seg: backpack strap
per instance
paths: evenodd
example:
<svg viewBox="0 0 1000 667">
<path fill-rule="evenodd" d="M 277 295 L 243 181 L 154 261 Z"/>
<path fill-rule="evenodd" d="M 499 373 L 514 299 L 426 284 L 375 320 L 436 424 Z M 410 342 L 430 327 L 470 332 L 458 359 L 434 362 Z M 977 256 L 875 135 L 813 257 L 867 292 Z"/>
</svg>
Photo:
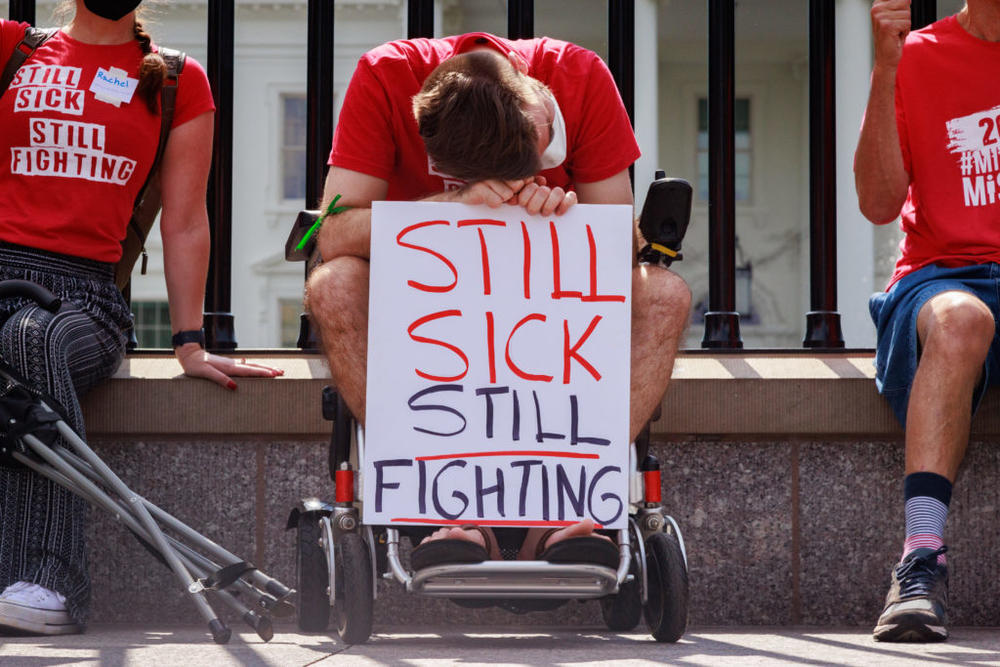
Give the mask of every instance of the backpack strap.
<svg viewBox="0 0 1000 667">
<path fill-rule="evenodd" d="M 172 49 L 162 48 L 158 51 L 167 65 L 167 74 L 161 89 L 161 125 L 157 149 L 151 172 L 158 169 L 164 152 L 172 122 L 176 101 L 178 81 L 186 60 L 186 53 Z"/>
<path fill-rule="evenodd" d="M 23 38 L 15 47 L 0 77 L 0 97 L 6 91 L 13 79 L 16 72 L 34 52 L 40 46 L 57 32 L 58 28 L 41 29 L 29 26 L 26 30 Z"/>
<path fill-rule="evenodd" d="M 148 259 L 145 247 L 145 242 L 161 203 L 161 193 L 159 171 L 172 123 L 175 108 L 179 77 L 186 61 L 186 54 L 177 50 L 161 47 L 159 53 L 166 63 L 167 73 L 161 89 L 160 100 L 161 121 L 158 143 L 153 163 L 144 184 L 140 189 L 134 202 L 133 210 L 123 247 L 129 242 L 133 243 L 137 240 L 142 259 L 141 274 L 145 275 Z M 128 280 L 134 263 L 134 256 L 129 263 L 127 259 L 130 253 L 125 252 L 122 257 L 126 260 L 116 269 L 116 282 L 121 289 Z M 134 235 L 136 239 L 129 239 Z"/>
</svg>

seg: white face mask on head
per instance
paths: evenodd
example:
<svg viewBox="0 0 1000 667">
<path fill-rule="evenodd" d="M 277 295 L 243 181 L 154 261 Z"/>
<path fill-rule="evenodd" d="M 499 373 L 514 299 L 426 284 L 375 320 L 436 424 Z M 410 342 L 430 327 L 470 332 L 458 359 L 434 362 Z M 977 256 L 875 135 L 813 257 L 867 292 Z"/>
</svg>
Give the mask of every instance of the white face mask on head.
<svg viewBox="0 0 1000 667">
<path fill-rule="evenodd" d="M 551 169 L 560 165 L 566 160 L 567 142 L 565 123 L 558 103 L 553 95 L 546 95 L 553 102 L 552 138 L 540 157 L 540 166 L 542 170 Z"/>
</svg>

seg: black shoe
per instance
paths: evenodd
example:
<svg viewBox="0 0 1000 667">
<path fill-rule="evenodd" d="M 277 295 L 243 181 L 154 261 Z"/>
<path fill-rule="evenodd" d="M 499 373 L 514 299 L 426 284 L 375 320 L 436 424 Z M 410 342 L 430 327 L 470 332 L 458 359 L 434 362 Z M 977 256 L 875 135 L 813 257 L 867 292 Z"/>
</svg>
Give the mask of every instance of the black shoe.
<svg viewBox="0 0 1000 667">
<path fill-rule="evenodd" d="M 947 566 L 937 562 L 937 557 L 948 550 L 944 545 L 940 549 L 920 548 L 909 553 L 893 570 L 890 589 L 887 595 L 885 607 L 873 632 L 875 641 L 906 642 L 921 642 L 942 641 L 949 635 L 946 626 L 947 583 L 948 577 Z"/>
</svg>

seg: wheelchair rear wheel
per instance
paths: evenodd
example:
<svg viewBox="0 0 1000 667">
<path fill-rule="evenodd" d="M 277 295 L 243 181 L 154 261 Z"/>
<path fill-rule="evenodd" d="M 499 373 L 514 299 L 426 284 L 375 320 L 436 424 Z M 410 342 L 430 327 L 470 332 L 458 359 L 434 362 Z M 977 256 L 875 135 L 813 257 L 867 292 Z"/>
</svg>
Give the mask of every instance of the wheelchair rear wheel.
<svg viewBox="0 0 1000 667">
<path fill-rule="evenodd" d="M 314 512 L 306 512 L 299 516 L 297 530 L 297 559 L 297 598 L 298 628 L 305 632 L 324 632 L 327 628 L 330 612 L 330 605 L 328 593 L 328 576 L 326 555 L 319 543 L 321 514 Z"/>
<path fill-rule="evenodd" d="M 336 545 L 336 573 L 337 589 L 336 605 L 338 634 L 341 640 L 348 644 L 357 644 L 365 642 L 370 636 L 372 629 L 374 599 L 372 569 L 368 548 L 361 536 L 355 533 L 348 533 L 341 536 Z"/>
<path fill-rule="evenodd" d="M 654 638 L 660 642 L 675 642 L 685 633 L 688 609 L 688 580 L 685 562 L 678 540 L 668 526 L 668 532 L 660 532 L 650 535 L 646 541 L 646 560 L 648 583 L 648 594 L 644 612 L 647 625 Z"/>
</svg>

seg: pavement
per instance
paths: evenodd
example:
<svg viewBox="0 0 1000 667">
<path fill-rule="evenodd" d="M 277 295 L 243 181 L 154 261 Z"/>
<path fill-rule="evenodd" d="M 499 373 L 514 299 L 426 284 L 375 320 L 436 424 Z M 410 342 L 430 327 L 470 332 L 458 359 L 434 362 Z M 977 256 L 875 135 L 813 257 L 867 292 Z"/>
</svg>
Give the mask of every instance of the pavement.
<svg viewBox="0 0 1000 667">
<path fill-rule="evenodd" d="M 80 636 L 46 637 L 0 637 L 0 663 L 3 667 L 69 665 L 126 665 L 188 667 L 231 665 L 268 666 L 301 665 L 388 665 L 404 667 L 424 665 L 555 665 L 578 664 L 650 665 L 669 664 L 696 665 L 1000 665 L 1000 628 L 954 628 L 948 642 L 933 644 L 884 644 L 873 642 L 868 628 L 780 627 L 743 627 L 691 628 L 677 644 L 658 644 L 645 633 L 613 633 L 603 629 L 515 628 L 497 632 L 480 627 L 378 628 L 366 644 L 347 646 L 326 635 L 308 635 L 280 629 L 268 644 L 252 633 L 236 634 L 227 645 L 215 645 L 203 627 L 160 627 L 94 626 Z"/>
</svg>

